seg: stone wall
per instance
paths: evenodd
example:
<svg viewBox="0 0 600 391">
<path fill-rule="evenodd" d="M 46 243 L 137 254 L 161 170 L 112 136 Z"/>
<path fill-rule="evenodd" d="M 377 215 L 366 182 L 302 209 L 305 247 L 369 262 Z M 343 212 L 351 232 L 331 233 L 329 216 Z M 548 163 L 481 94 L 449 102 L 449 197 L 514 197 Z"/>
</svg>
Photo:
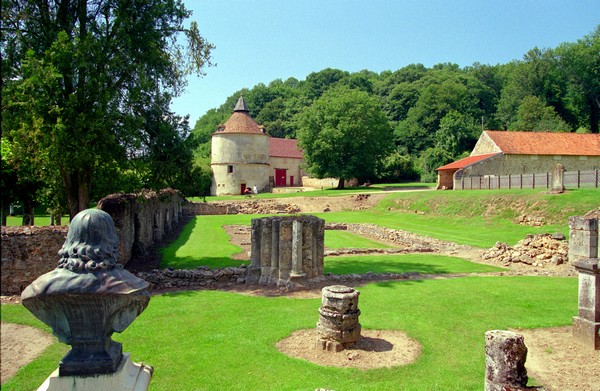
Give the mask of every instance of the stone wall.
<svg viewBox="0 0 600 391">
<path fill-rule="evenodd" d="M 305 187 L 313 188 L 317 189 L 322 188 L 337 188 L 339 179 L 333 178 L 326 178 L 320 179 L 307 176 L 302 176 L 302 186 Z M 345 180 L 345 187 L 355 187 L 359 185 L 358 179 L 354 178 L 355 179 Z"/>
<path fill-rule="evenodd" d="M 559 163 L 563 165 L 566 171 L 589 170 L 600 169 L 600 157 L 588 156 L 565 156 L 543 155 L 509 155 L 499 154 L 483 160 L 463 169 L 462 176 L 496 175 L 525 174 L 551 172 L 555 165 Z"/>
<path fill-rule="evenodd" d="M 278 202 L 274 200 L 262 199 L 259 201 L 251 201 L 242 203 L 230 202 L 187 202 L 184 206 L 184 210 L 188 213 L 194 215 L 217 215 L 240 214 L 293 214 L 301 212 L 299 207 L 290 204 Z"/>
<path fill-rule="evenodd" d="M 185 199 L 180 192 L 170 189 L 155 191 L 144 191 L 138 194 L 116 194 L 108 196 L 98 202 L 98 208 L 107 212 L 112 216 L 119 235 L 119 262 L 126 265 L 134 254 L 142 254 L 150 247 L 178 224 L 182 216 Z M 13 295 L 20 294 L 22 290 L 39 276 L 57 267 L 58 253 L 67 236 L 68 226 L 48 226 L 44 227 L 28 226 L 26 227 L 2 227 L 1 295 Z"/>
<path fill-rule="evenodd" d="M 68 226 L 51 226 L 39 227 L 35 226 L 13 227 L 1 227 L 1 244 L 2 248 L 1 257 L 1 281 L 0 288 L 2 295 L 19 295 L 23 289 L 39 276 L 54 269 L 58 263 L 58 252 L 61 248 L 67 236 Z"/>
<path fill-rule="evenodd" d="M 162 240 L 164 235 L 172 230 L 179 222 L 182 216 L 185 199 L 178 190 L 165 189 L 160 191 L 144 191 L 137 194 L 116 194 L 110 195 L 100 200 L 97 207 L 111 215 L 115 223 L 119 237 L 119 260 L 123 265 L 127 264 L 133 255 L 144 254 L 154 243 Z"/>
<path fill-rule="evenodd" d="M 275 178 L 276 174 L 276 169 L 286 169 L 286 186 L 292 186 L 296 187 L 303 186 L 303 172 L 301 168 L 301 164 L 304 163 L 302 159 L 293 158 L 275 157 L 270 157 L 271 173 L 270 175 Z M 293 176 L 293 183 L 290 182 Z"/>
<path fill-rule="evenodd" d="M 271 170 L 269 163 L 269 135 L 258 133 L 214 133 L 211 142 L 211 168 L 212 174 L 211 195 L 240 195 L 242 184 L 251 188 L 256 185 L 259 191 L 269 187 L 269 177 Z"/>
</svg>

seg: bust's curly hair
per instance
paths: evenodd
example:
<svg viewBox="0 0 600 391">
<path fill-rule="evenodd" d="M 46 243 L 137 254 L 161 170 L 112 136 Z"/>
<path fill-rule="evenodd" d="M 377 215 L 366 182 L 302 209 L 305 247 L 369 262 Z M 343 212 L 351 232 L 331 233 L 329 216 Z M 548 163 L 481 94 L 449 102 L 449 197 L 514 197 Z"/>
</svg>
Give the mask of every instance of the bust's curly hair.
<svg viewBox="0 0 600 391">
<path fill-rule="evenodd" d="M 60 258 L 57 268 L 64 268 L 74 272 L 91 272 L 115 268 L 122 268 L 121 264 L 117 263 L 118 257 L 118 237 L 111 215 L 99 209 L 87 209 L 77 214 L 71 222 L 66 240 L 58 254 Z"/>
</svg>

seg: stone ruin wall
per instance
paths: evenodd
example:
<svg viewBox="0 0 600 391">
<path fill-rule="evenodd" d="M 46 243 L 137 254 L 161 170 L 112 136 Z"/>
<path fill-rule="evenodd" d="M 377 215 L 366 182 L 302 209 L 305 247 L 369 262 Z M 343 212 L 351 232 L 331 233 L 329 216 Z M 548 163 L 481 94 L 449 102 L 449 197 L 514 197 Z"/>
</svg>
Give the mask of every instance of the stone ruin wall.
<svg viewBox="0 0 600 391">
<path fill-rule="evenodd" d="M 235 202 L 225 202 L 221 201 L 211 202 L 187 202 L 184 207 L 185 211 L 192 215 L 218 215 L 241 214 L 292 214 L 299 213 L 301 210 L 296 206 L 289 204 L 267 199 L 262 199 L 255 201 L 251 200 L 243 203 Z"/>
<path fill-rule="evenodd" d="M 165 234 L 171 231 L 179 222 L 183 215 L 183 206 L 185 199 L 179 191 L 171 189 L 165 189 L 157 192 L 151 191 L 144 191 L 137 194 L 112 194 L 100 200 L 97 207 L 110 214 L 114 221 L 119 237 L 119 262 L 126 265 L 133 255 L 144 254 L 154 243 L 162 240 Z"/>
<path fill-rule="evenodd" d="M 59 259 L 57 254 L 64 242 L 67 235 L 68 226 L 49 226 L 45 227 L 31 226 L 3 227 L 1 233 L 1 295 L 8 295 L 20 294 L 22 290 L 39 276 L 52 270 L 56 267 Z"/>
<path fill-rule="evenodd" d="M 179 191 L 168 189 L 157 191 L 144 191 L 138 194 L 115 194 L 107 196 L 98 203 L 98 208 L 104 210 L 112 216 L 119 235 L 119 263 L 126 264 L 134 254 L 142 254 L 157 241 L 161 240 L 181 219 L 185 200 Z M 6 227 L 2 226 L 1 281 L 0 291 L 1 295 L 17 295 L 39 276 L 55 268 L 58 261 L 58 253 L 67 236 L 68 226 L 39 226 Z"/>
</svg>

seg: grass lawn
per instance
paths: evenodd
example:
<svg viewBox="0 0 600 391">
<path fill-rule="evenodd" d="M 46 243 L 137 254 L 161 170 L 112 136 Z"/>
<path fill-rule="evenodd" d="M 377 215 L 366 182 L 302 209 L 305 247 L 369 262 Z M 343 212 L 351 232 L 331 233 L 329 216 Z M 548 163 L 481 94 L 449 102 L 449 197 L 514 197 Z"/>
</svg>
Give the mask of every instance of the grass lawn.
<svg viewBox="0 0 600 391">
<path fill-rule="evenodd" d="M 443 191 L 395 193 L 389 194 L 377 207 L 366 211 L 320 213 L 315 214 L 329 222 L 370 223 L 394 229 L 400 229 L 448 241 L 490 249 L 498 240 L 513 245 L 528 234 L 561 232 L 568 236 L 568 216 L 581 215 L 600 206 L 600 189 L 578 189 L 568 191 L 562 194 L 549 194 L 545 191 L 534 190 L 468 191 Z M 539 228 L 516 224 L 516 218 L 522 214 L 539 215 L 547 223 Z"/>
<path fill-rule="evenodd" d="M 266 198 L 288 198 L 301 196 L 312 197 L 333 197 L 361 193 L 369 193 L 411 189 L 422 190 L 435 188 L 436 184 L 432 183 L 410 182 L 411 183 L 374 184 L 368 187 L 349 187 L 342 190 L 338 190 L 334 188 L 319 190 L 309 190 L 287 193 L 260 193 L 256 195 L 252 195 L 252 197 L 261 199 Z M 190 197 L 188 200 L 198 202 L 206 200 L 208 202 L 214 201 L 235 200 L 241 200 L 248 199 L 244 195 L 232 195 L 230 196 L 217 196 L 195 197 Z"/>
<path fill-rule="evenodd" d="M 296 330 L 315 327 L 320 299 L 303 299 L 255 297 L 217 291 L 184 292 L 153 297 L 147 310 L 122 334 L 114 336 L 132 356 L 132 360 L 153 365 L 156 370 L 149 386 L 151 390 L 312 390 L 319 388 L 343 390 L 482 390 L 485 369 L 484 334 L 488 329 L 529 328 L 569 325 L 577 309 L 577 278 L 506 277 L 472 277 L 436 280 L 404 281 L 375 283 L 360 288 L 360 322 L 364 329 L 385 329 L 402 330 L 422 344 L 422 355 L 416 363 L 408 366 L 363 371 L 320 366 L 301 360 L 288 357 L 276 350 L 275 344 Z M 37 360 L 20 370 L 16 377 L 1 386 L 3 390 L 35 390 L 57 366 L 66 349 L 65 345 L 56 343 Z M 2 305 L 1 321 L 40 325 L 21 305 Z"/>
<path fill-rule="evenodd" d="M 46 226 L 50 225 L 50 215 L 36 215 L 34 220 L 35 226 Z M 16 216 L 7 216 L 7 226 L 22 226 L 22 215 Z M 64 226 L 69 223 L 69 219 L 68 214 L 65 219 L 64 215 L 61 222 Z"/>
<path fill-rule="evenodd" d="M 330 249 L 353 248 L 392 248 L 392 246 L 360 236 L 344 230 L 325 230 L 325 247 Z"/>
<path fill-rule="evenodd" d="M 377 273 L 397 273 L 414 272 L 426 274 L 473 273 L 482 273 L 502 271 L 502 268 L 469 262 L 459 258 L 449 256 L 428 254 L 397 254 L 395 255 L 376 255 L 346 256 L 326 257 L 324 261 L 324 272 L 335 274 L 363 274 L 368 272 Z"/>
<path fill-rule="evenodd" d="M 172 267 L 178 269 L 194 268 L 198 266 L 221 267 L 238 266 L 243 262 L 231 259 L 232 255 L 240 252 L 241 248 L 230 243 L 228 233 L 223 229 L 223 225 L 249 225 L 252 218 L 262 217 L 258 215 L 217 215 L 213 216 L 195 216 L 185 227 L 177 240 L 161 250 L 163 257 L 161 263 L 162 268 Z"/>
</svg>

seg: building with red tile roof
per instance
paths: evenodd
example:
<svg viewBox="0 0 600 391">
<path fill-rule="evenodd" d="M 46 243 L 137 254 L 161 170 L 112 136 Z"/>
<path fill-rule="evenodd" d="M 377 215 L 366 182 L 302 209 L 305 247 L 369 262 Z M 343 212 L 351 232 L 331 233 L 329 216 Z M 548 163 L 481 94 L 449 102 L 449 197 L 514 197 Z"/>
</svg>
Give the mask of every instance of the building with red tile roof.
<svg viewBox="0 0 600 391">
<path fill-rule="evenodd" d="M 218 126 L 211 139 L 211 162 L 212 178 L 211 195 L 242 194 L 247 187 L 261 192 L 270 191 L 273 187 L 294 186 L 301 186 L 303 173 L 300 166 L 303 161 L 303 154 L 297 144 L 297 140 L 273 138 L 268 135 L 265 128 L 254 121 L 243 98 L 239 97 L 233 113 L 225 123 Z"/>
<path fill-rule="evenodd" d="M 600 134 L 585 134 L 550 132 L 491 131 L 487 130 L 482 133 L 469 157 L 454 162 L 438 168 L 438 189 L 443 188 L 452 189 L 459 178 L 465 176 L 482 176 L 486 177 L 515 174 L 535 174 L 551 172 L 554 166 L 560 163 L 568 171 L 587 170 L 600 170 Z"/>
<path fill-rule="evenodd" d="M 275 157 L 286 158 L 303 159 L 303 151 L 299 148 L 297 139 L 286 139 L 270 137 L 269 154 L 271 158 Z"/>
</svg>

